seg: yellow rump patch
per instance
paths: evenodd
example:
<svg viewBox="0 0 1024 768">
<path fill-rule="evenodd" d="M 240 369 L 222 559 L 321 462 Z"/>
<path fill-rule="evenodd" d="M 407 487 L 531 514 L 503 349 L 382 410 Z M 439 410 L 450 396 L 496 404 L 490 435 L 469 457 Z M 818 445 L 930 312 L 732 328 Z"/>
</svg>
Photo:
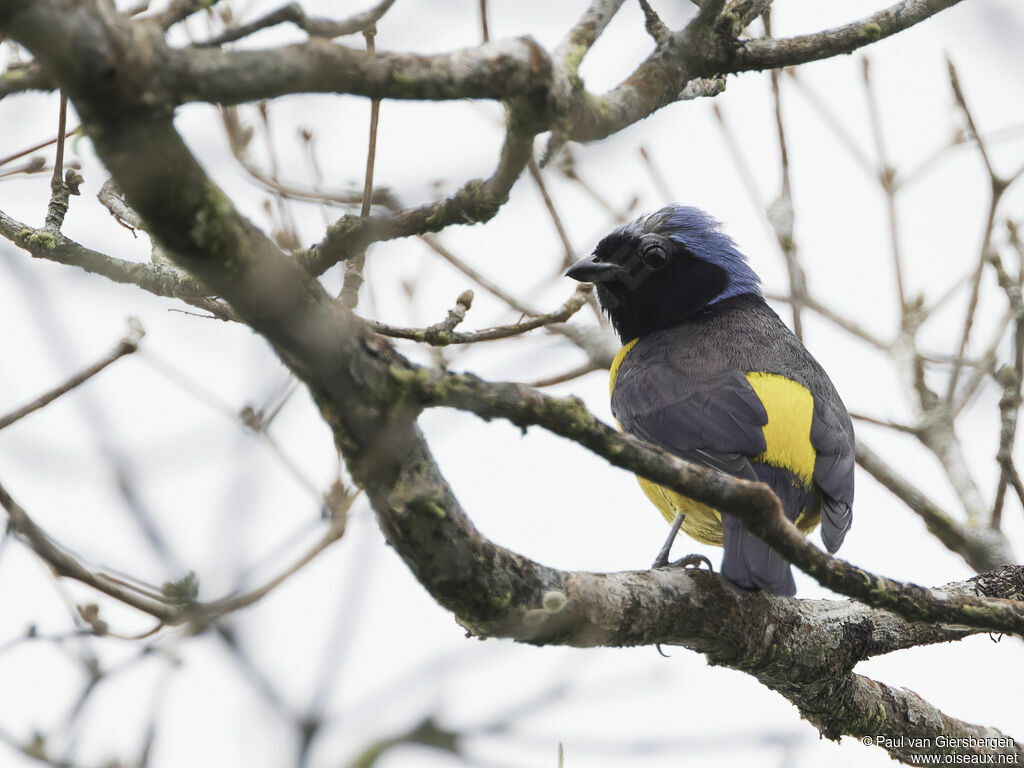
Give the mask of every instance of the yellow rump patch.
<svg viewBox="0 0 1024 768">
<path fill-rule="evenodd" d="M 758 372 L 749 372 L 745 376 L 765 408 L 768 420 L 763 429 L 767 450 L 751 460 L 788 470 L 796 475 L 806 487 L 811 487 L 816 454 L 810 439 L 810 434 L 814 404 L 813 397 L 806 387 L 781 375 Z"/>
<path fill-rule="evenodd" d="M 746 374 L 747 379 L 764 406 L 769 419 L 762 429 L 768 449 L 759 456 L 751 457 L 754 461 L 782 468 L 794 473 L 807 488 L 811 487 L 816 453 L 810 441 L 810 433 L 814 404 L 812 394 L 800 384 L 777 374 L 751 372 Z M 670 523 L 680 511 L 686 514 L 681 529 L 699 542 L 711 545 L 722 546 L 721 514 L 713 508 L 637 476 L 642 491 Z M 622 347 L 615 356 L 610 367 L 610 393 L 614 388 L 621 365 L 639 339 L 634 339 Z M 813 507 L 801 511 L 796 524 L 806 534 L 819 524 L 819 510 L 816 502 Z"/>
</svg>

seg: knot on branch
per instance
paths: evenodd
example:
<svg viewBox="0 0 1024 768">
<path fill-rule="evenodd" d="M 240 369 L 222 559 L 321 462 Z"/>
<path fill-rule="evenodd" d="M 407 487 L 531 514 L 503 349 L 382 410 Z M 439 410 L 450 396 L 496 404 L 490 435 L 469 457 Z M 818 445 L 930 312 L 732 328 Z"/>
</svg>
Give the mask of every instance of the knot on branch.
<svg viewBox="0 0 1024 768">
<path fill-rule="evenodd" d="M 1024 601 L 1024 566 L 1018 565 L 1006 565 L 972 578 L 968 582 L 973 582 L 978 593 L 987 597 L 992 597 Z"/>
</svg>

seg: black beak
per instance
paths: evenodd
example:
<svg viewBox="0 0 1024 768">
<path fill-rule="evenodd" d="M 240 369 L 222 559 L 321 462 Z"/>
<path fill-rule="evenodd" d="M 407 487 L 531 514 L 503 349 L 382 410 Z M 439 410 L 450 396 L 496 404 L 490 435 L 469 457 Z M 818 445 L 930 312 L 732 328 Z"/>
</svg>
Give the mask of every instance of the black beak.
<svg viewBox="0 0 1024 768">
<path fill-rule="evenodd" d="M 599 261 L 593 256 L 588 256 L 578 262 L 568 269 L 565 275 L 577 281 L 595 283 L 607 281 L 614 279 L 624 270 L 617 264 Z"/>
</svg>

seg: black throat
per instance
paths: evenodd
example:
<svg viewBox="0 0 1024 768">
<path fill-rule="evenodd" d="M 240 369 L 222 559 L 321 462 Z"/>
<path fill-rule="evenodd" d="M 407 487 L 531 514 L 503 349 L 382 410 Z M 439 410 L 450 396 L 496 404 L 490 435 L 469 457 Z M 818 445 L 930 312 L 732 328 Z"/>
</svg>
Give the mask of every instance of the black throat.
<svg viewBox="0 0 1024 768">
<path fill-rule="evenodd" d="M 631 286 L 619 280 L 597 283 L 597 297 L 623 343 L 656 331 L 673 327 L 729 301 L 715 302 L 715 298 L 724 292 L 728 284 L 728 275 L 724 269 L 687 254 L 669 268 L 649 275 L 639 284 Z"/>
</svg>

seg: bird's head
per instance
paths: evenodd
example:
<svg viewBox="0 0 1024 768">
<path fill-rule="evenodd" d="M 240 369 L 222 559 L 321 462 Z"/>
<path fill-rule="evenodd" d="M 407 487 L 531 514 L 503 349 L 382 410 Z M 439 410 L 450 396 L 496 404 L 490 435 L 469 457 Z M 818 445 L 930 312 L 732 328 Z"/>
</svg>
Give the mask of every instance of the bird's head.
<svg viewBox="0 0 1024 768">
<path fill-rule="evenodd" d="M 758 278 L 732 240 L 719 230 L 719 223 L 702 211 L 692 207 L 671 205 L 616 229 L 600 241 L 592 255 L 576 263 L 565 274 L 571 278 L 596 284 L 599 302 L 624 342 L 655 331 L 674 326 L 717 302 L 744 294 L 760 295 Z"/>
</svg>

